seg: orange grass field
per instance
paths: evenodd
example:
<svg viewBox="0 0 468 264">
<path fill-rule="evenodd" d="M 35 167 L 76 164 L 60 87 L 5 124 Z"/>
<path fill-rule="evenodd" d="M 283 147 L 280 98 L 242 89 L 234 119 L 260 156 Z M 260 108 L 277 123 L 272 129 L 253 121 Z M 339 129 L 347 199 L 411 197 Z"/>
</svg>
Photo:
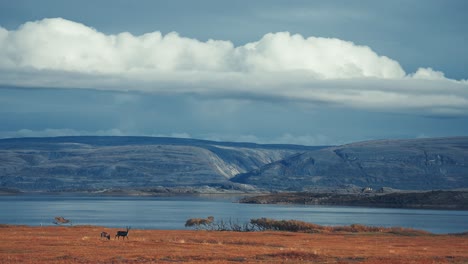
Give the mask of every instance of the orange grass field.
<svg viewBox="0 0 468 264">
<path fill-rule="evenodd" d="M 114 240 L 117 229 L 92 226 L 81 226 L 67 227 L 59 226 L 37 227 L 0 225 L 0 263 L 175 263 L 179 262 L 186 263 L 468 263 L 468 235 L 430 235 L 426 234 L 409 236 L 379 233 L 301 233 L 268 231 L 260 232 L 235 232 L 172 230 L 130 230 L 128 240 Z M 99 238 L 102 231 L 111 233 L 111 241 Z"/>
</svg>

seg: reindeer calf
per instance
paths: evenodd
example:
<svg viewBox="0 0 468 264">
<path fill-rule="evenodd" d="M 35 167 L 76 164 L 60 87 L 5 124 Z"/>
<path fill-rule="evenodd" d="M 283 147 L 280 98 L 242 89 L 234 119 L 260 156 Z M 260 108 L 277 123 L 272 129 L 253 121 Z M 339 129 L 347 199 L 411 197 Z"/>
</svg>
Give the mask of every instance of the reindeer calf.
<svg viewBox="0 0 468 264">
<path fill-rule="evenodd" d="M 101 232 L 101 236 L 100 234 L 102 240 L 102 238 L 108 238 L 106 239 L 110 240 L 110 234 L 106 232 Z"/>
</svg>

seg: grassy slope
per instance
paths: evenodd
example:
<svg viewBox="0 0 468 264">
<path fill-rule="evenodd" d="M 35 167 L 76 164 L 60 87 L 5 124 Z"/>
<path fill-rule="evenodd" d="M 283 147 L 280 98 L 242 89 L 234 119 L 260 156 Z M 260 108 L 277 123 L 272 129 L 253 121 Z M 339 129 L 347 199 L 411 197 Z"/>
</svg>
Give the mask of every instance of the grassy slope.
<svg viewBox="0 0 468 264">
<path fill-rule="evenodd" d="M 78 227 L 46 227 L 2 226 L 0 230 L 3 236 L 0 242 L 0 263 L 148 263 L 171 263 L 175 262 L 194 263 L 295 263 L 346 263 L 350 262 L 357 263 L 468 263 L 468 236 L 430 235 L 406 236 L 375 233 L 348 233 L 316 234 L 281 232 L 252 232 L 248 233 L 203 231 L 132 230 L 129 234 L 130 240 L 102 240 L 98 237 L 101 231 L 106 231 L 114 235 L 118 229 L 86 226 Z"/>
</svg>

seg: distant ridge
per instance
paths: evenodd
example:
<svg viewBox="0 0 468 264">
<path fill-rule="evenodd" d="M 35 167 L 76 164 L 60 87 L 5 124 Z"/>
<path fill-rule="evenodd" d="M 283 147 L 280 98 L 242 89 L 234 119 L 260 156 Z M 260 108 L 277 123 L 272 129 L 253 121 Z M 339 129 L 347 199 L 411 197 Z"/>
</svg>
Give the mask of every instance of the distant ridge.
<svg viewBox="0 0 468 264">
<path fill-rule="evenodd" d="M 183 138 L 153 137 L 88 136 L 71 136 L 67 137 L 21 138 L 0 139 L 0 188 L 4 190 L 17 191 L 82 191 L 127 190 L 147 188 L 161 190 L 165 188 L 217 188 L 223 190 L 250 191 L 312 191 L 322 189 L 346 189 L 354 191 L 367 187 L 375 189 L 388 188 L 407 190 L 423 190 L 468 188 L 468 137 L 364 141 L 338 146 L 308 146 L 281 144 L 267 144 L 224 142 Z"/>
<path fill-rule="evenodd" d="M 264 166 L 249 172 L 238 175 L 231 180 L 240 183 L 267 187 L 273 190 L 305 190 L 317 187 L 333 187 L 345 185 L 353 185 L 376 188 L 387 187 L 399 189 L 429 190 L 436 189 L 468 188 L 468 137 L 453 137 L 451 138 L 439 138 L 365 141 L 300 153 Z"/>
<path fill-rule="evenodd" d="M 266 145 L 251 143 L 219 142 L 204 140 L 181 138 L 154 137 L 88 136 L 70 136 L 66 137 L 20 138 L 0 139 L 0 187 L 9 189 L 25 191 L 77 191 L 163 187 L 176 187 L 218 186 L 231 189 L 244 189 L 248 187 L 228 181 L 239 173 L 246 172 L 290 155 L 323 148 L 310 146 L 271 144 Z"/>
<path fill-rule="evenodd" d="M 0 147 L 9 147 L 16 146 L 16 144 L 27 144 L 62 143 L 74 143 L 87 144 L 95 146 L 114 146 L 137 145 L 162 144 L 167 145 L 194 145 L 198 146 L 213 145 L 251 148 L 274 149 L 286 149 L 309 150 L 314 150 L 326 147 L 328 146 L 310 146 L 291 144 L 261 144 L 245 142 L 237 142 L 215 141 L 187 138 L 160 137 L 142 136 L 60 136 L 58 137 L 34 137 L 12 138 L 8 138 L 0 139 Z"/>
</svg>

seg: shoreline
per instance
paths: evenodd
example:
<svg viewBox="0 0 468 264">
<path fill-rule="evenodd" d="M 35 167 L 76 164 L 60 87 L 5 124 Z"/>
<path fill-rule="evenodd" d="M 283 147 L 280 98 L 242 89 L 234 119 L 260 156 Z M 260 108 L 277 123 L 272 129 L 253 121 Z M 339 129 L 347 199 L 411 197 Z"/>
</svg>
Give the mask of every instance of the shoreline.
<svg viewBox="0 0 468 264">
<path fill-rule="evenodd" d="M 203 226 L 197 227 L 189 227 L 174 229 L 165 229 L 137 227 L 135 230 L 179 232 L 189 232 L 193 231 L 208 232 L 250 233 L 274 232 L 297 233 L 322 234 L 353 234 L 357 235 L 368 234 L 383 234 L 407 236 L 468 236 L 468 230 L 452 233 L 435 233 L 422 229 L 417 229 L 409 227 L 393 226 L 383 226 L 359 224 L 339 225 L 321 225 L 310 222 L 306 222 L 295 220 L 278 220 L 266 218 L 258 218 L 257 221 L 267 220 L 268 221 L 274 221 L 289 227 L 292 230 L 271 228 L 272 229 L 265 229 L 245 230 L 223 229 L 217 230 L 216 227 Z M 85 228 L 118 229 L 122 227 L 88 224 L 61 224 L 54 224 L 51 222 L 46 224 L 42 223 L 38 225 L 0 223 L 0 231 L 4 228 Z M 299 226 L 299 228 L 293 226 L 295 225 Z M 306 227 L 308 226 L 313 226 L 310 228 Z"/>
<path fill-rule="evenodd" d="M 468 211 L 468 190 L 465 189 L 461 190 L 414 191 L 398 191 L 386 193 L 339 193 L 317 192 L 280 192 L 276 193 L 266 192 L 240 192 L 236 191 L 228 192 L 155 192 L 136 190 L 116 190 L 94 191 L 67 191 L 48 192 L 41 191 L 31 192 L 9 191 L 11 192 L 0 191 L 0 197 L 35 196 L 65 196 L 104 197 L 133 198 L 171 198 L 182 197 L 223 198 L 223 197 L 232 199 L 232 203 L 258 204 L 298 205 L 313 206 L 342 207 L 367 208 L 429 210 Z"/>
<path fill-rule="evenodd" d="M 457 191 L 455 190 L 439 190 L 437 191 L 397 192 L 385 193 L 384 194 L 376 193 L 347 194 L 325 193 L 309 193 L 303 192 L 267 194 L 243 198 L 238 202 L 242 203 L 260 204 L 305 205 L 342 206 L 373 208 L 380 208 L 436 210 L 468 211 L 468 191 L 464 190 Z"/>
</svg>

